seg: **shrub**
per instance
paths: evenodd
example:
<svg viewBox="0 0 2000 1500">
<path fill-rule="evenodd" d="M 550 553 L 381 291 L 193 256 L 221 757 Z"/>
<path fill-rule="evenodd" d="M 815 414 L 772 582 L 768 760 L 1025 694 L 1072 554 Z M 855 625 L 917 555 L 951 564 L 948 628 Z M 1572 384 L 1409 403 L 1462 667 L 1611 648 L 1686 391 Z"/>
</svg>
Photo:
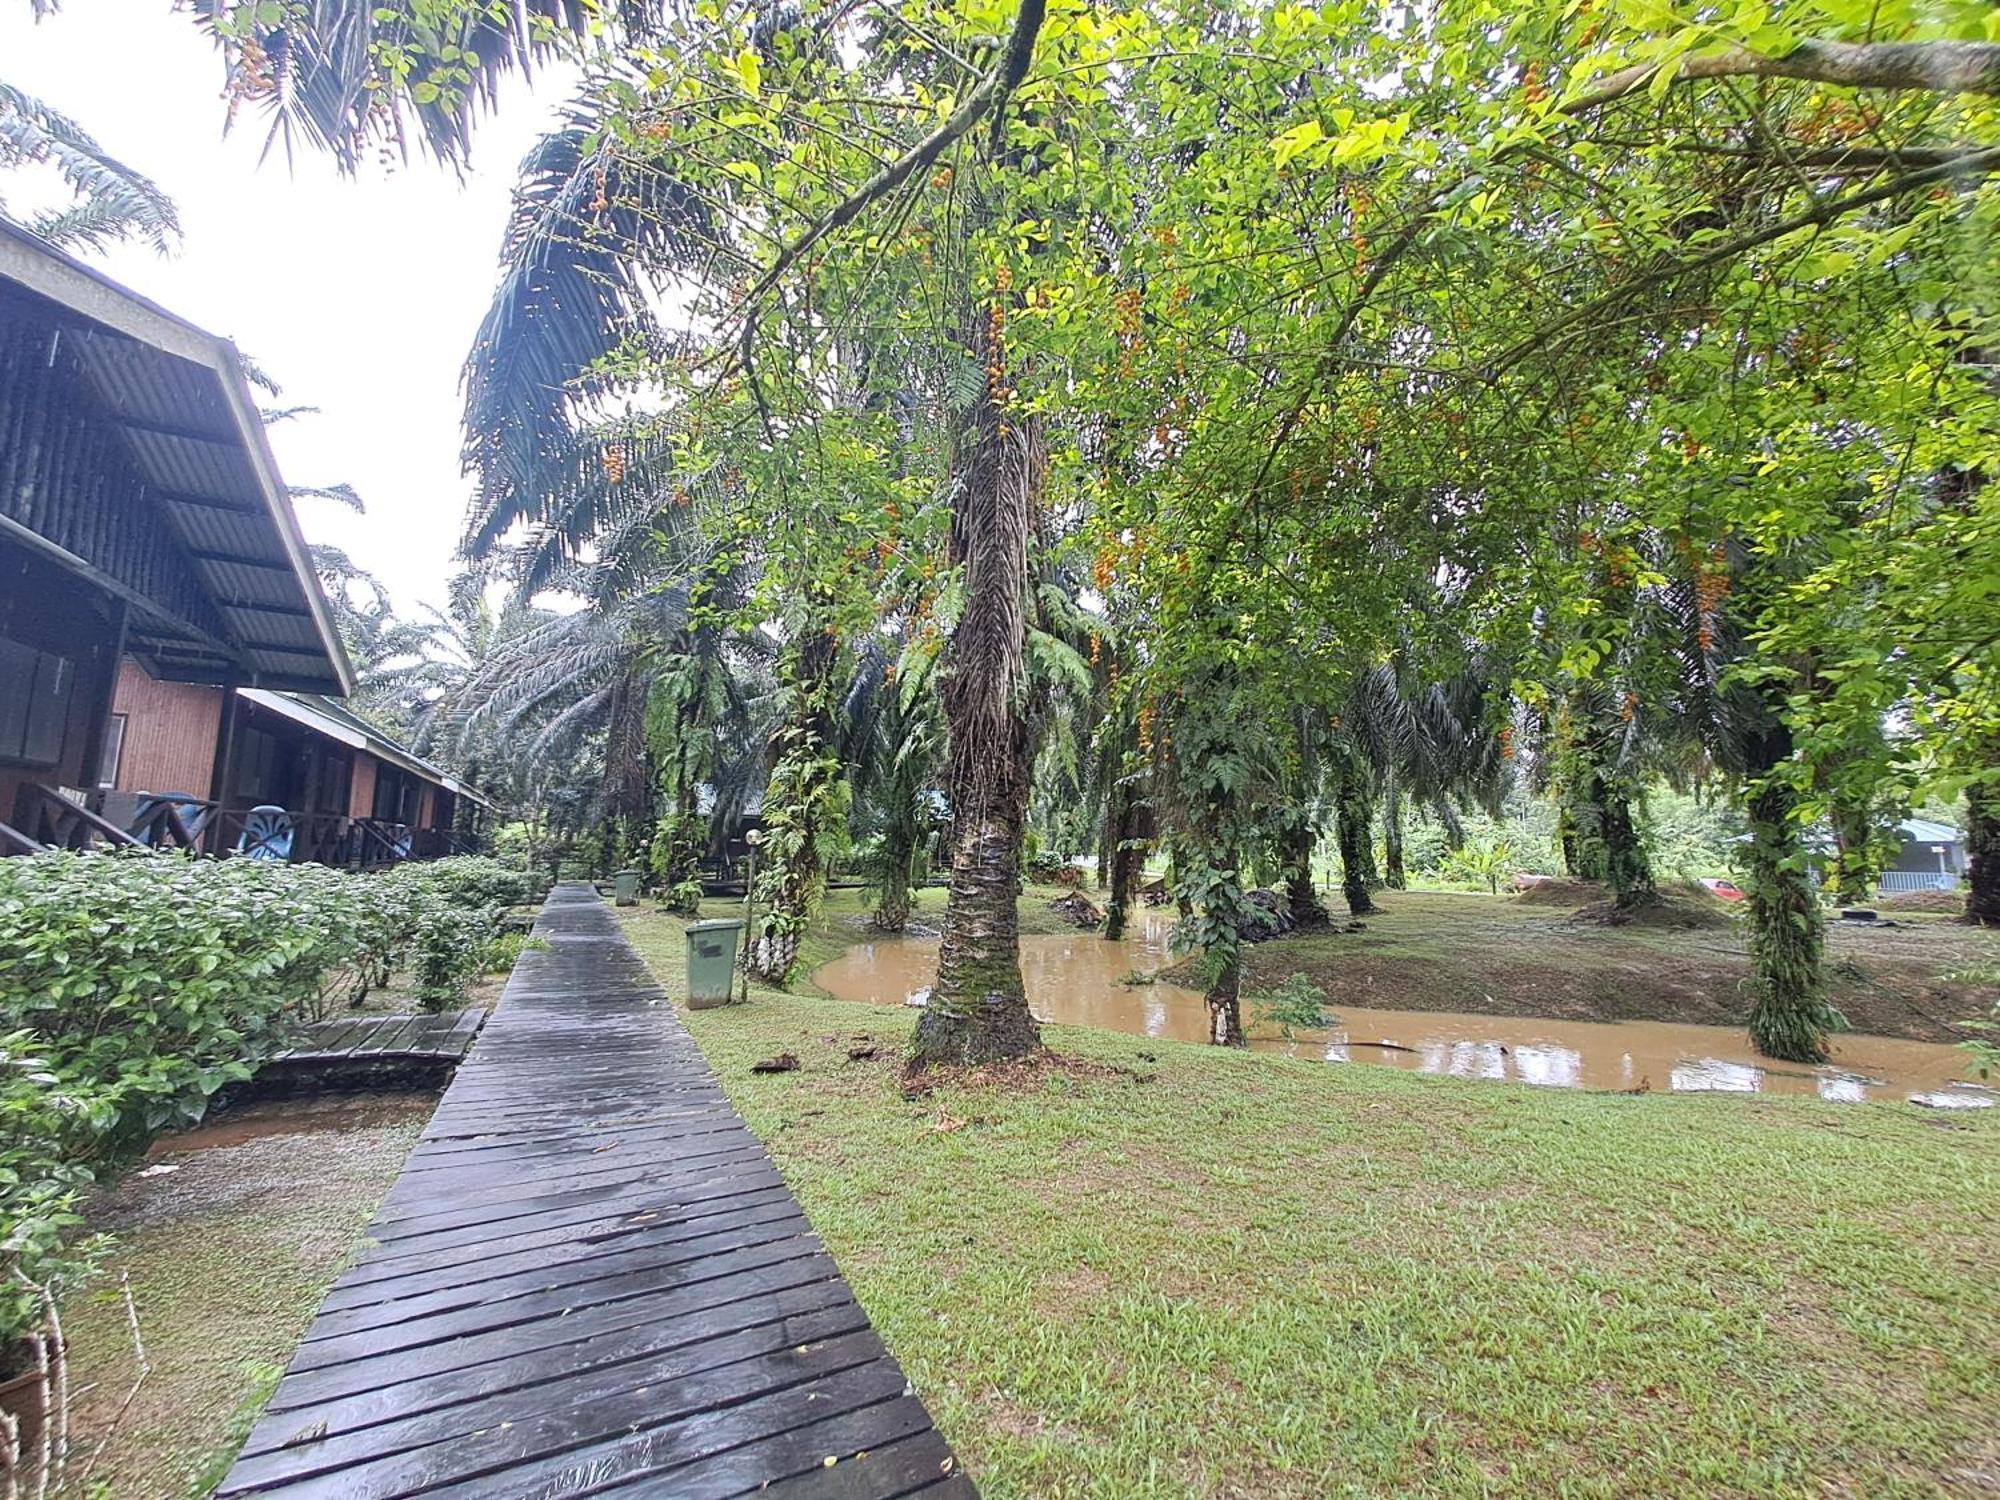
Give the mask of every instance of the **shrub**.
<svg viewBox="0 0 2000 1500">
<path fill-rule="evenodd" d="M 1324 1030 L 1336 1023 L 1325 1010 L 1325 992 L 1304 974 L 1293 974 L 1284 983 L 1252 996 L 1259 1019 L 1275 1024 L 1288 1041 L 1297 1029 Z"/>
<path fill-rule="evenodd" d="M 1446 873 L 1456 878 L 1484 883 L 1491 894 L 1497 894 L 1501 880 L 1511 876 L 1518 863 L 1512 847 L 1505 839 L 1470 841 L 1449 856 L 1446 863 Z"/>
<path fill-rule="evenodd" d="M 0 1245 L 10 1272 L 0 1304 L 0 1350 L 17 1338 L 34 1311 L 20 1277 L 60 1294 L 89 1269 L 89 1247 L 64 1247 L 77 1222 L 77 1201 L 100 1164 L 141 1147 L 158 1129 L 200 1119 L 212 1095 L 283 1046 L 289 1018 L 366 984 L 370 971 L 391 964 L 400 921 L 364 879 L 316 867 L 190 860 L 181 856 L 54 853 L 0 861 Z"/>
<path fill-rule="evenodd" d="M 488 968 L 488 956 L 509 908 L 540 895 L 541 881 L 490 859 L 469 856 L 400 866 L 381 879 L 409 945 L 415 990 L 420 1006 L 436 1012 L 462 1002 L 471 986 Z"/>
<path fill-rule="evenodd" d="M 675 882 L 661 891 L 659 901 L 664 910 L 677 915 L 693 918 L 699 915 L 700 907 L 705 893 L 702 882 L 696 878 Z"/>
<path fill-rule="evenodd" d="M 1060 876 L 1065 867 L 1063 861 L 1054 853 L 1038 853 L 1025 859 L 1025 870 L 1029 879 L 1038 884 L 1051 884 L 1060 883 Z"/>
<path fill-rule="evenodd" d="M 507 908 L 538 901 L 546 894 L 547 880 L 531 872 L 508 866 L 495 859 L 479 856 L 460 856 L 428 862 L 403 864 L 392 871 L 392 879 L 421 886 L 461 909 Z"/>
<path fill-rule="evenodd" d="M 97 1244 L 70 1239 L 81 1220 L 78 1203 L 93 1177 L 87 1162 L 112 1111 L 103 1086 L 60 1075 L 31 1032 L 18 1031 L 0 1036 L 0 1378 L 6 1377 L 8 1346 L 37 1320 L 39 1288 L 58 1296 L 86 1279 L 94 1266 Z"/>
<path fill-rule="evenodd" d="M 172 1124 L 199 1119 L 210 1095 L 283 1045 L 289 1014 L 313 1009 L 326 993 L 364 983 L 367 971 L 393 965 L 401 919 L 375 898 L 368 880 L 319 867 L 204 861 L 175 856 L 53 854 L 0 861 L 0 1032 L 29 1031 L 63 1074 L 113 1087 L 104 1133 L 113 1148 Z"/>
<path fill-rule="evenodd" d="M 17 1275 L 60 1294 L 89 1269 L 89 1247 L 65 1246 L 77 1223 L 77 1201 L 99 1166 L 141 1148 L 157 1130 L 200 1120 L 213 1094 L 283 1048 L 294 1020 L 318 1018 L 409 963 L 423 1004 L 440 1008 L 459 998 L 485 967 L 506 908 L 539 894 L 539 881 L 490 860 L 467 858 L 404 866 L 387 875 L 358 875 L 317 866 L 193 859 L 172 853 L 57 854 L 0 860 L 0 1258 L 0 1358 L 34 1312 Z"/>
</svg>

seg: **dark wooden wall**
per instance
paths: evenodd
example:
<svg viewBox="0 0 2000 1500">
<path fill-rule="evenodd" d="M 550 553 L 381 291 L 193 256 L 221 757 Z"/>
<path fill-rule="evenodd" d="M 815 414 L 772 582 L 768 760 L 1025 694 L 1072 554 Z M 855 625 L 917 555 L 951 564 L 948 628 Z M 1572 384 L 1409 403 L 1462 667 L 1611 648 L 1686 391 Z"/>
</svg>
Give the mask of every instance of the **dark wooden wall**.
<svg viewBox="0 0 2000 1500">
<path fill-rule="evenodd" d="M 77 362 L 75 333 L 66 340 L 40 300 L 0 289 L 0 513 L 157 604 L 165 614 L 219 640 L 227 636 L 226 628 L 157 506 L 143 502 L 143 479 L 114 426 L 107 423 Z"/>
<path fill-rule="evenodd" d="M 59 760 L 53 767 L 0 760 L 0 822 L 13 819 L 18 791 L 26 782 L 91 790 L 95 785 L 102 723 L 109 710 L 118 661 L 116 606 L 107 596 L 79 583 L 75 576 L 13 542 L 0 537 L 0 636 L 70 660 L 76 670 Z"/>
</svg>

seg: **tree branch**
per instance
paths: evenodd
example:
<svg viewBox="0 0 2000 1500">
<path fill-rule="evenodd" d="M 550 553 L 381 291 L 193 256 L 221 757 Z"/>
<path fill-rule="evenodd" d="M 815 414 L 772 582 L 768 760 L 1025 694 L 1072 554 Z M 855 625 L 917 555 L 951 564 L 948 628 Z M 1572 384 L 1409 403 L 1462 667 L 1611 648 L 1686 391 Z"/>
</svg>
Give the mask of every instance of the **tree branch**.
<svg viewBox="0 0 2000 1500">
<path fill-rule="evenodd" d="M 892 193 L 915 174 L 931 165 L 944 151 L 973 128 L 995 105 L 1001 105 L 1026 75 L 1045 14 L 1046 0 L 1023 0 L 1000 64 L 977 84 L 950 116 L 917 146 L 870 177 L 862 186 L 823 217 L 786 244 L 771 265 L 746 293 L 736 310 L 747 319 L 753 318 L 758 303 L 806 252 L 828 235 L 852 222 L 867 208 Z"/>
<path fill-rule="evenodd" d="M 1994 147 L 1891 179 L 1876 186 L 1825 201 L 1804 212 L 1731 239 L 1702 254 L 1636 278 L 1625 285 L 1571 309 L 1507 349 L 1489 369 L 1494 376 L 1506 371 L 1551 337 L 1581 323 L 1596 319 L 1646 288 L 1669 278 L 1707 269 L 1799 230 L 1822 226 L 1859 209 L 1891 199 L 1961 172 L 2000 169 L 2000 147 Z"/>
<path fill-rule="evenodd" d="M 1821 82 L 1859 88 L 1908 89 L 1950 93 L 2000 94 L 2000 43 L 1945 41 L 1889 43 L 1851 43 L 1805 40 L 1776 58 L 1739 48 L 1712 55 L 1688 57 L 1669 64 L 1642 63 L 1613 73 L 1589 93 L 1560 107 L 1560 114 L 1580 115 L 1648 88 L 1665 66 L 1674 68 L 1676 83 L 1713 78 L 1756 76 Z"/>
</svg>

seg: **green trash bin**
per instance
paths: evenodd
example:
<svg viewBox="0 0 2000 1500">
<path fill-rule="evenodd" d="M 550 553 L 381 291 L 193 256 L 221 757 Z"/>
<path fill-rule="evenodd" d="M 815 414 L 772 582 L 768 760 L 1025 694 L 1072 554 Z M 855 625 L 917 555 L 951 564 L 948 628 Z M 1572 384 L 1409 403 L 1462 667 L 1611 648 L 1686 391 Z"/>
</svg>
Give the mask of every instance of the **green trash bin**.
<svg viewBox="0 0 2000 1500">
<path fill-rule="evenodd" d="M 622 907 L 637 905 L 642 873 L 635 869 L 625 869 L 614 873 L 615 904 Z"/>
<path fill-rule="evenodd" d="M 716 1008 L 730 1003 L 733 995 L 737 934 L 744 924 L 737 920 L 719 919 L 690 923 L 686 929 L 688 945 L 687 968 L 690 1009 Z"/>
</svg>

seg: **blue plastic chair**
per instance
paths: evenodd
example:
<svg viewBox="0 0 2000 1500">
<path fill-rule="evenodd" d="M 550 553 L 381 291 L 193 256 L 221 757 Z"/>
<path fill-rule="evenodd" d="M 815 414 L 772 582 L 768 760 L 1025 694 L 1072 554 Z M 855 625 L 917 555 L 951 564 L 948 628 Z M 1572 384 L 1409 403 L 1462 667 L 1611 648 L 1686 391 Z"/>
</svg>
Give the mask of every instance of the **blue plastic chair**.
<svg viewBox="0 0 2000 1500">
<path fill-rule="evenodd" d="M 410 857 L 413 847 L 413 832 L 406 824 L 396 824 L 390 842 L 390 849 L 395 859 L 404 860 Z"/>
<path fill-rule="evenodd" d="M 141 800 L 134 826 L 139 827 L 141 841 L 150 845 L 155 831 L 151 824 L 156 813 L 163 806 L 171 808 L 178 816 L 185 831 L 198 844 L 210 810 L 207 801 L 187 793 L 171 792 L 160 794 L 148 794 Z"/>
<path fill-rule="evenodd" d="M 235 848 L 237 855 L 253 860 L 272 862 L 288 862 L 292 854 L 295 831 L 294 820 L 284 808 L 270 805 L 258 805 L 249 811 Z"/>
</svg>

